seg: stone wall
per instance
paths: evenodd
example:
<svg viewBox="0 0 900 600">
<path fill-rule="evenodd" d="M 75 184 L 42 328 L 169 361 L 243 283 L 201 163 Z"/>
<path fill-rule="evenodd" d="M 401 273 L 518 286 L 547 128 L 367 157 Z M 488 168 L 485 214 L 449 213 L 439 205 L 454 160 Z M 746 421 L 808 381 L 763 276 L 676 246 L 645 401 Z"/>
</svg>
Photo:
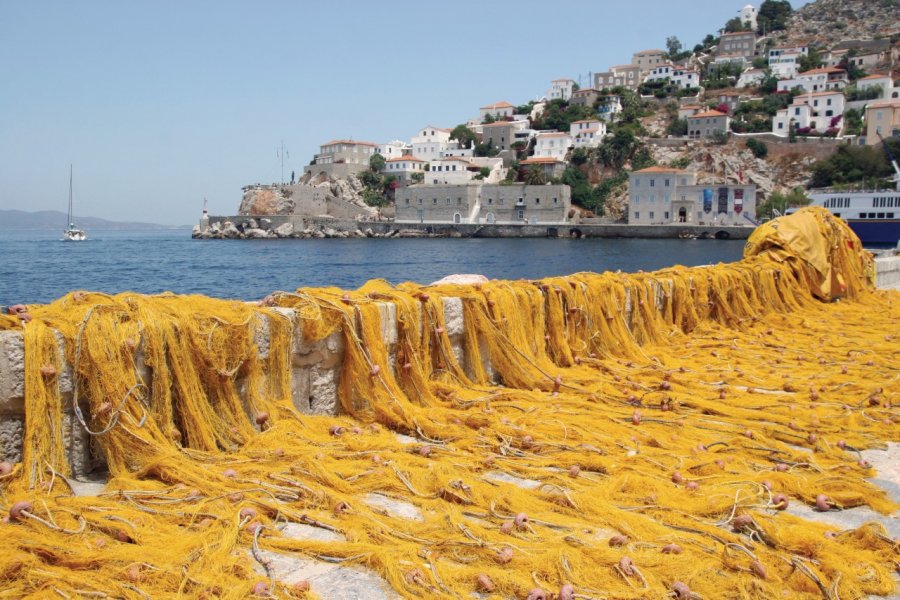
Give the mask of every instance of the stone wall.
<svg viewBox="0 0 900 600">
<path fill-rule="evenodd" d="M 291 395 L 293 404 L 300 413 L 336 415 L 342 411 L 338 391 L 345 350 L 344 334 L 340 330 L 319 341 L 308 340 L 303 335 L 299 317 L 293 309 L 276 308 L 277 313 L 295 323 L 291 345 Z M 13 462 L 21 461 L 25 418 L 25 356 L 23 335 L 19 330 L 0 331 L 0 447 L 1 459 Z M 91 437 L 73 415 L 73 381 L 71 367 L 66 364 L 58 379 L 63 402 L 63 416 L 64 439 L 75 476 L 82 476 L 104 467 L 98 453 L 92 448 Z M 451 349 L 465 371 L 472 373 L 465 351 L 465 328 L 463 304 L 461 298 L 442 298 L 446 332 L 451 342 Z M 393 303 L 379 303 L 381 334 L 389 350 L 391 367 L 396 363 L 394 354 L 398 337 L 397 309 Z M 876 262 L 878 287 L 900 289 L 900 256 L 880 257 Z M 263 321 L 255 332 L 255 342 L 262 358 L 266 358 L 270 345 L 269 322 Z M 140 343 L 136 351 L 136 372 L 146 385 L 151 387 L 152 371 L 144 366 Z M 661 308 L 665 282 L 656 284 L 657 309 Z M 489 376 L 493 376 L 489 355 L 482 350 L 483 365 Z M 627 295 L 624 308 L 626 323 L 630 323 L 631 304 Z M 58 336 L 60 357 L 65 355 L 62 336 Z M 81 406 L 86 415 L 89 411 L 87 406 Z"/>
<path fill-rule="evenodd" d="M 887 289 L 900 290 L 900 256 L 885 256 L 876 258 L 876 286 L 880 289 Z"/>
</svg>

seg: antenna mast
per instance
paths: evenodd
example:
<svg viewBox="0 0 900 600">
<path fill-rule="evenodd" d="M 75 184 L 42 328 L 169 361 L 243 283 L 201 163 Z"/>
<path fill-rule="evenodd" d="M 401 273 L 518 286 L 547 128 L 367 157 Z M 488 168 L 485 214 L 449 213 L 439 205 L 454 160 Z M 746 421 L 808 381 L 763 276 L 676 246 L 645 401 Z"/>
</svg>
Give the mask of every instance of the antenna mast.
<svg viewBox="0 0 900 600">
<path fill-rule="evenodd" d="M 286 157 L 289 158 L 289 151 L 285 148 L 283 140 L 282 140 L 280 145 L 280 149 L 276 149 L 276 156 L 280 158 L 281 162 L 281 184 L 284 185 L 284 162 Z"/>
</svg>

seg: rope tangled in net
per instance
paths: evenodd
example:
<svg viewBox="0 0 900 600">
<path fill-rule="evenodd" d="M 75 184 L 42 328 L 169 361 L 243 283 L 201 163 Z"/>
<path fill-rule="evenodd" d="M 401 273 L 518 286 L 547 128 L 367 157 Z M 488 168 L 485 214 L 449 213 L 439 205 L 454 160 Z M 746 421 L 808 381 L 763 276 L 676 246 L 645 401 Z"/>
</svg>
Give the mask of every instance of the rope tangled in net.
<svg viewBox="0 0 900 600">
<path fill-rule="evenodd" d="M 47 306 L 27 306 L 28 319 L 4 315 L 0 328 L 22 330 L 26 347 L 23 461 L 0 469 L 0 507 L 6 512 L 0 561 L 1 597 L 314 597 L 308 582 L 286 586 L 271 573 L 270 552 L 371 568 L 403 597 L 590 598 L 856 598 L 893 592 L 898 546 L 876 522 L 843 531 L 789 514 L 792 502 L 832 511 L 864 505 L 887 515 L 897 506 L 867 480 L 875 472 L 857 453 L 898 439 L 900 294 L 872 290 L 872 262 L 850 230 L 825 211 L 809 209 L 756 230 L 740 263 L 634 274 L 588 273 L 530 281 L 493 281 L 479 285 L 395 286 L 376 280 L 351 293 L 334 287 L 273 294 L 258 305 L 195 296 L 71 293 Z M 297 349 L 337 337 L 344 343 L 337 387 L 341 416 L 301 415 L 291 399 Z M 84 431 L 110 474 L 104 492 L 92 497 L 72 494 L 69 454 Z M 296 539 L 281 532 L 290 522 L 325 529 L 339 540 Z M 412 505 L 419 518 L 401 518 L 372 501 L 373 493 Z M 462 337 L 444 320 L 446 298 L 459 298 L 464 316 Z M 388 304 L 396 315 L 396 340 L 382 331 Z"/>
</svg>

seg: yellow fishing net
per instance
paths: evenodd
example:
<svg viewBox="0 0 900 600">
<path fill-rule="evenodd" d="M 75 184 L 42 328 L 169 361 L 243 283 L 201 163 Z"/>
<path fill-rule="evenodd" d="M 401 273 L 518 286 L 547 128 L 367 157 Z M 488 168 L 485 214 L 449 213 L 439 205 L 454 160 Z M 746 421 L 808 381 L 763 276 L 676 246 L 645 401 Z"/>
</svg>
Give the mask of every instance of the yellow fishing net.
<svg viewBox="0 0 900 600">
<path fill-rule="evenodd" d="M 47 306 L 27 306 L 27 318 L 5 317 L 0 327 L 24 330 L 26 387 L 23 460 L 0 479 L 6 522 L 0 526 L 0 598 L 111 596 L 129 598 L 312 597 L 314 592 L 265 577 L 268 551 L 373 569 L 402 597 L 580 598 L 856 598 L 893 592 L 897 545 L 875 522 L 842 532 L 778 509 L 820 501 L 833 510 L 864 505 L 888 514 L 897 506 L 866 480 L 875 473 L 857 452 L 898 440 L 900 294 L 872 290 L 872 262 L 850 230 L 823 210 L 809 209 L 757 229 L 739 263 L 634 274 L 583 273 L 540 280 L 428 287 L 372 281 L 353 293 L 333 288 L 272 294 L 261 306 L 194 296 L 72 293 Z M 294 408 L 291 390 L 298 345 L 333 339 L 343 339 L 339 417 L 303 415 Z M 98 496 L 73 496 L 67 454 L 83 427 L 109 470 L 110 481 Z M 340 541 L 297 539 L 281 532 L 286 523 L 301 523 L 340 534 Z M 461 299 L 465 334 L 452 339 L 444 308 L 444 298 Z M 407 519 L 381 509 L 372 494 L 412 504 L 419 516 Z M 396 311 L 396 341 L 382 329 L 389 311 Z"/>
</svg>

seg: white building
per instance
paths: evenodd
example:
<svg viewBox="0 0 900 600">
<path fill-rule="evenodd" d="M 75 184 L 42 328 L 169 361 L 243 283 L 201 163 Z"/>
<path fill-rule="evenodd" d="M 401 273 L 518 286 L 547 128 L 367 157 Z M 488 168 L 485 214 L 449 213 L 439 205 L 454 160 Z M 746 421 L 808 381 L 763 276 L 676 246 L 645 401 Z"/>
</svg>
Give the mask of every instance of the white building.
<svg viewBox="0 0 900 600">
<path fill-rule="evenodd" d="M 398 180 L 404 183 L 409 183 L 413 180 L 412 175 L 415 173 L 425 173 L 425 169 L 426 161 L 414 156 L 403 156 L 392 158 L 386 161 L 385 167 L 383 172 L 388 175 L 392 175 L 396 176 Z"/>
<path fill-rule="evenodd" d="M 645 83 L 650 82 L 663 81 L 667 79 L 671 80 L 673 76 L 673 72 L 674 66 L 670 63 L 663 63 L 651 69 L 644 79 Z"/>
<path fill-rule="evenodd" d="M 764 69 L 751 68 L 743 72 L 737 82 L 735 87 L 740 88 L 759 87 L 766 78 L 766 73 Z"/>
<path fill-rule="evenodd" d="M 802 57 L 808 55 L 808 46 L 787 46 L 771 48 L 768 52 L 768 64 L 772 73 L 779 79 L 792 78 L 797 76 L 799 72 L 799 62 Z"/>
<path fill-rule="evenodd" d="M 672 168 L 654 166 L 629 174 L 628 224 L 665 225 L 685 223 L 753 226 L 752 221 L 755 217 L 756 201 L 756 186 L 751 184 L 698 184 L 696 173 Z"/>
<path fill-rule="evenodd" d="M 552 158 L 560 161 L 564 161 L 569 149 L 573 144 L 573 138 L 568 133 L 558 132 L 546 132 L 538 133 L 535 138 L 534 158 Z"/>
<path fill-rule="evenodd" d="M 425 173 L 424 183 L 431 185 L 448 184 L 461 184 L 472 180 L 474 176 L 478 171 L 478 167 L 474 166 L 468 158 L 458 157 L 446 157 L 431 161 L 429 171 Z"/>
<path fill-rule="evenodd" d="M 773 133 L 778 135 L 785 136 L 789 135 L 791 123 L 795 128 L 803 130 L 807 129 L 822 133 L 834 128 L 840 130 L 842 126 L 842 116 L 845 109 L 845 98 L 843 93 L 839 91 L 823 91 L 825 92 L 808 93 L 796 97 L 792 105 L 785 109 L 779 110 L 773 120 Z"/>
<path fill-rule="evenodd" d="M 695 88 L 695 87 L 699 88 L 701 79 L 700 72 L 696 70 L 686 69 L 675 67 L 672 72 L 672 82 L 680 89 Z"/>
<path fill-rule="evenodd" d="M 442 152 L 452 145 L 456 144 L 456 142 L 450 142 L 450 135 L 452 130 L 448 129 L 431 126 L 427 126 L 419 131 L 417 135 L 413 136 L 411 140 L 412 151 L 412 155 L 428 162 L 441 157 Z M 457 143 L 454 147 L 458 147 Z"/>
<path fill-rule="evenodd" d="M 575 148 L 584 147 L 596 147 L 600 145 L 607 132 L 606 125 L 604 121 L 593 119 L 575 121 L 570 124 L 570 135 L 573 140 L 573 144 Z"/>
<path fill-rule="evenodd" d="M 881 94 L 878 99 L 889 99 L 892 97 L 897 98 L 898 89 L 894 87 L 893 79 L 888 75 L 874 74 L 859 79 L 856 84 L 857 90 L 862 91 L 869 90 L 875 88 L 881 88 Z"/>
<path fill-rule="evenodd" d="M 375 151 L 386 159 L 399 157 L 411 153 L 412 149 L 411 145 L 407 142 L 400 140 L 393 140 L 393 141 L 378 145 Z"/>
<path fill-rule="evenodd" d="M 557 99 L 567 101 L 570 99 L 574 90 L 575 84 L 574 80 L 568 79 L 556 79 L 551 82 L 551 86 L 547 94 L 547 99 L 552 100 Z"/>
<path fill-rule="evenodd" d="M 622 112 L 623 108 L 621 102 L 620 96 L 615 94 L 602 97 L 599 103 L 597 111 L 599 117 L 607 123 L 611 123 L 615 121 L 618 115 Z"/>
<path fill-rule="evenodd" d="M 500 101 L 480 108 L 479 118 L 483 122 L 489 115 L 496 120 L 505 119 L 513 116 L 515 108 L 512 104 L 504 101 Z"/>
<path fill-rule="evenodd" d="M 846 71 L 842 69 L 826 67 L 811 70 L 801 73 L 794 78 L 778 81 L 778 91 L 789 91 L 797 88 L 801 88 L 807 92 L 814 92 L 830 90 L 840 90 L 847 86 L 849 82 L 848 76 Z"/>
<path fill-rule="evenodd" d="M 757 31 L 757 9 L 753 5 L 749 4 L 740 9 L 740 19 L 743 24 L 748 25 L 752 31 Z"/>
</svg>

